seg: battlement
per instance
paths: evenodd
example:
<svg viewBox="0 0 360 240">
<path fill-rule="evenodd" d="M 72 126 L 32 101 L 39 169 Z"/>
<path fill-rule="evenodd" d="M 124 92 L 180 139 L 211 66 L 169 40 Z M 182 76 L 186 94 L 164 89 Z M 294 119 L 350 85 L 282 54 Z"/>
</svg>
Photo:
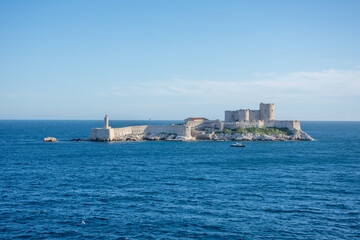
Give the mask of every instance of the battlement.
<svg viewBox="0 0 360 240">
<path fill-rule="evenodd" d="M 274 104 L 272 103 L 264 104 L 266 103 L 260 103 L 260 105 L 259 110 L 242 109 L 236 110 L 229 110 L 225 111 L 225 122 L 229 122 L 248 121 L 260 120 L 269 121 L 273 121 L 274 119 Z"/>
</svg>

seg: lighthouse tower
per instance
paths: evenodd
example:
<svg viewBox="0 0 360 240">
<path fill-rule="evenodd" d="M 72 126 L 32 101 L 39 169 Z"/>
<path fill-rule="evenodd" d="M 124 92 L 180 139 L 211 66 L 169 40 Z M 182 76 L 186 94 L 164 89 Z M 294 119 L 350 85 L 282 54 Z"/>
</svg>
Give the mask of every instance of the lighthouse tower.
<svg viewBox="0 0 360 240">
<path fill-rule="evenodd" d="M 107 129 L 112 128 L 108 126 L 110 125 L 109 124 L 108 115 L 105 115 L 104 120 L 104 127 L 102 128 Z"/>
</svg>

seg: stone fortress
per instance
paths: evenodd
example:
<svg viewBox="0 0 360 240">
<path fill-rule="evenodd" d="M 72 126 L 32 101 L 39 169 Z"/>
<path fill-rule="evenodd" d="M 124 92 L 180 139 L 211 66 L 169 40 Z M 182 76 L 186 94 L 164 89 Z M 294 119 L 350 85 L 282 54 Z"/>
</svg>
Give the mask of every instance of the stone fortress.
<svg viewBox="0 0 360 240">
<path fill-rule="evenodd" d="M 162 125 L 153 125 L 133 126 L 118 128 L 110 128 L 108 120 L 107 114 L 104 119 L 104 127 L 91 129 L 89 140 L 96 141 L 132 141 L 155 140 L 181 141 L 202 140 L 312 140 L 312 138 L 300 129 L 300 121 L 284 121 L 274 120 L 274 104 L 269 104 L 261 103 L 259 110 L 242 109 L 233 111 L 225 111 L 225 121 L 215 120 L 209 120 L 205 118 L 186 118 L 182 124 Z M 236 134 L 232 135 L 222 133 L 224 129 L 233 130 L 239 128 L 269 128 L 288 129 L 293 133 L 292 136 L 271 136 L 255 134 Z"/>
<path fill-rule="evenodd" d="M 242 109 L 234 111 L 225 111 L 225 122 L 230 122 L 249 121 L 258 121 L 256 120 L 273 121 L 274 119 L 274 104 L 270 103 L 271 104 L 260 103 L 260 109 L 258 110 Z"/>
<path fill-rule="evenodd" d="M 286 120 L 274 120 L 274 104 L 272 103 L 266 104 L 261 102 L 259 110 L 241 109 L 233 111 L 225 111 L 225 118 L 224 127 L 229 129 L 233 129 L 239 127 L 247 128 L 252 127 L 270 127 L 283 128 L 287 128 L 291 130 L 301 130 L 300 125 L 300 121 Z"/>
</svg>

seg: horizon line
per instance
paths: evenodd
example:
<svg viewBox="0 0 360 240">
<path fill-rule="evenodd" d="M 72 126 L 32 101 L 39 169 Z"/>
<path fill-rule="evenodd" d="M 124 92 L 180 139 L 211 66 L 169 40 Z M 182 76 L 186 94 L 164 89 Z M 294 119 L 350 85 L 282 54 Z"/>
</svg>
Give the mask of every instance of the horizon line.
<svg viewBox="0 0 360 240">
<path fill-rule="evenodd" d="M 5 119 L 0 118 L 0 121 L 47 121 L 103 121 L 103 119 L 39 119 L 41 118 L 37 119 L 22 119 L 8 118 L 10 119 L 4 118 Z M 112 119 L 108 121 L 185 121 L 184 120 L 164 119 L 118 119 Z M 286 120 L 274 120 L 277 121 L 300 121 L 304 122 L 308 121 L 321 122 L 360 122 L 360 120 L 288 120 L 284 119 Z M 220 120 L 224 122 L 224 120 L 220 119 Z M 217 120 L 219 119 L 214 119 Z"/>
</svg>

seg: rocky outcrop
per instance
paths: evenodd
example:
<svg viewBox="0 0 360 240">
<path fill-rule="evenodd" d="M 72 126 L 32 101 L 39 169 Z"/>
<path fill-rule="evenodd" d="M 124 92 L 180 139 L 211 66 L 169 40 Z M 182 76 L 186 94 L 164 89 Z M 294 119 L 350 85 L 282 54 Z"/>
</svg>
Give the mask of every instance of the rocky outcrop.
<svg viewBox="0 0 360 240">
<path fill-rule="evenodd" d="M 291 140 L 301 140 L 310 141 L 315 140 L 312 137 L 305 132 L 301 130 L 297 130 L 299 131 L 295 131 L 293 135 L 291 136 Z"/>
<path fill-rule="evenodd" d="M 116 141 L 187 141 L 202 140 L 225 141 L 312 141 L 313 139 L 305 132 L 301 130 L 294 130 L 291 135 L 280 134 L 278 135 L 264 135 L 256 133 L 236 133 L 232 134 L 220 133 L 205 133 L 199 134 L 195 137 L 190 139 L 180 135 L 170 133 L 148 134 L 143 133 L 139 134 L 129 134 L 115 140 Z"/>
<path fill-rule="evenodd" d="M 294 130 L 292 134 L 290 135 L 281 134 L 277 135 L 267 135 L 265 134 L 263 135 L 255 133 L 244 133 L 226 134 L 222 133 L 216 134 L 210 134 L 209 136 L 209 140 L 213 140 L 234 141 L 292 141 L 312 141 L 313 139 L 305 132 L 301 130 Z"/>
<path fill-rule="evenodd" d="M 43 142 L 57 142 L 57 139 L 53 137 L 47 137 L 43 139 Z"/>
</svg>

